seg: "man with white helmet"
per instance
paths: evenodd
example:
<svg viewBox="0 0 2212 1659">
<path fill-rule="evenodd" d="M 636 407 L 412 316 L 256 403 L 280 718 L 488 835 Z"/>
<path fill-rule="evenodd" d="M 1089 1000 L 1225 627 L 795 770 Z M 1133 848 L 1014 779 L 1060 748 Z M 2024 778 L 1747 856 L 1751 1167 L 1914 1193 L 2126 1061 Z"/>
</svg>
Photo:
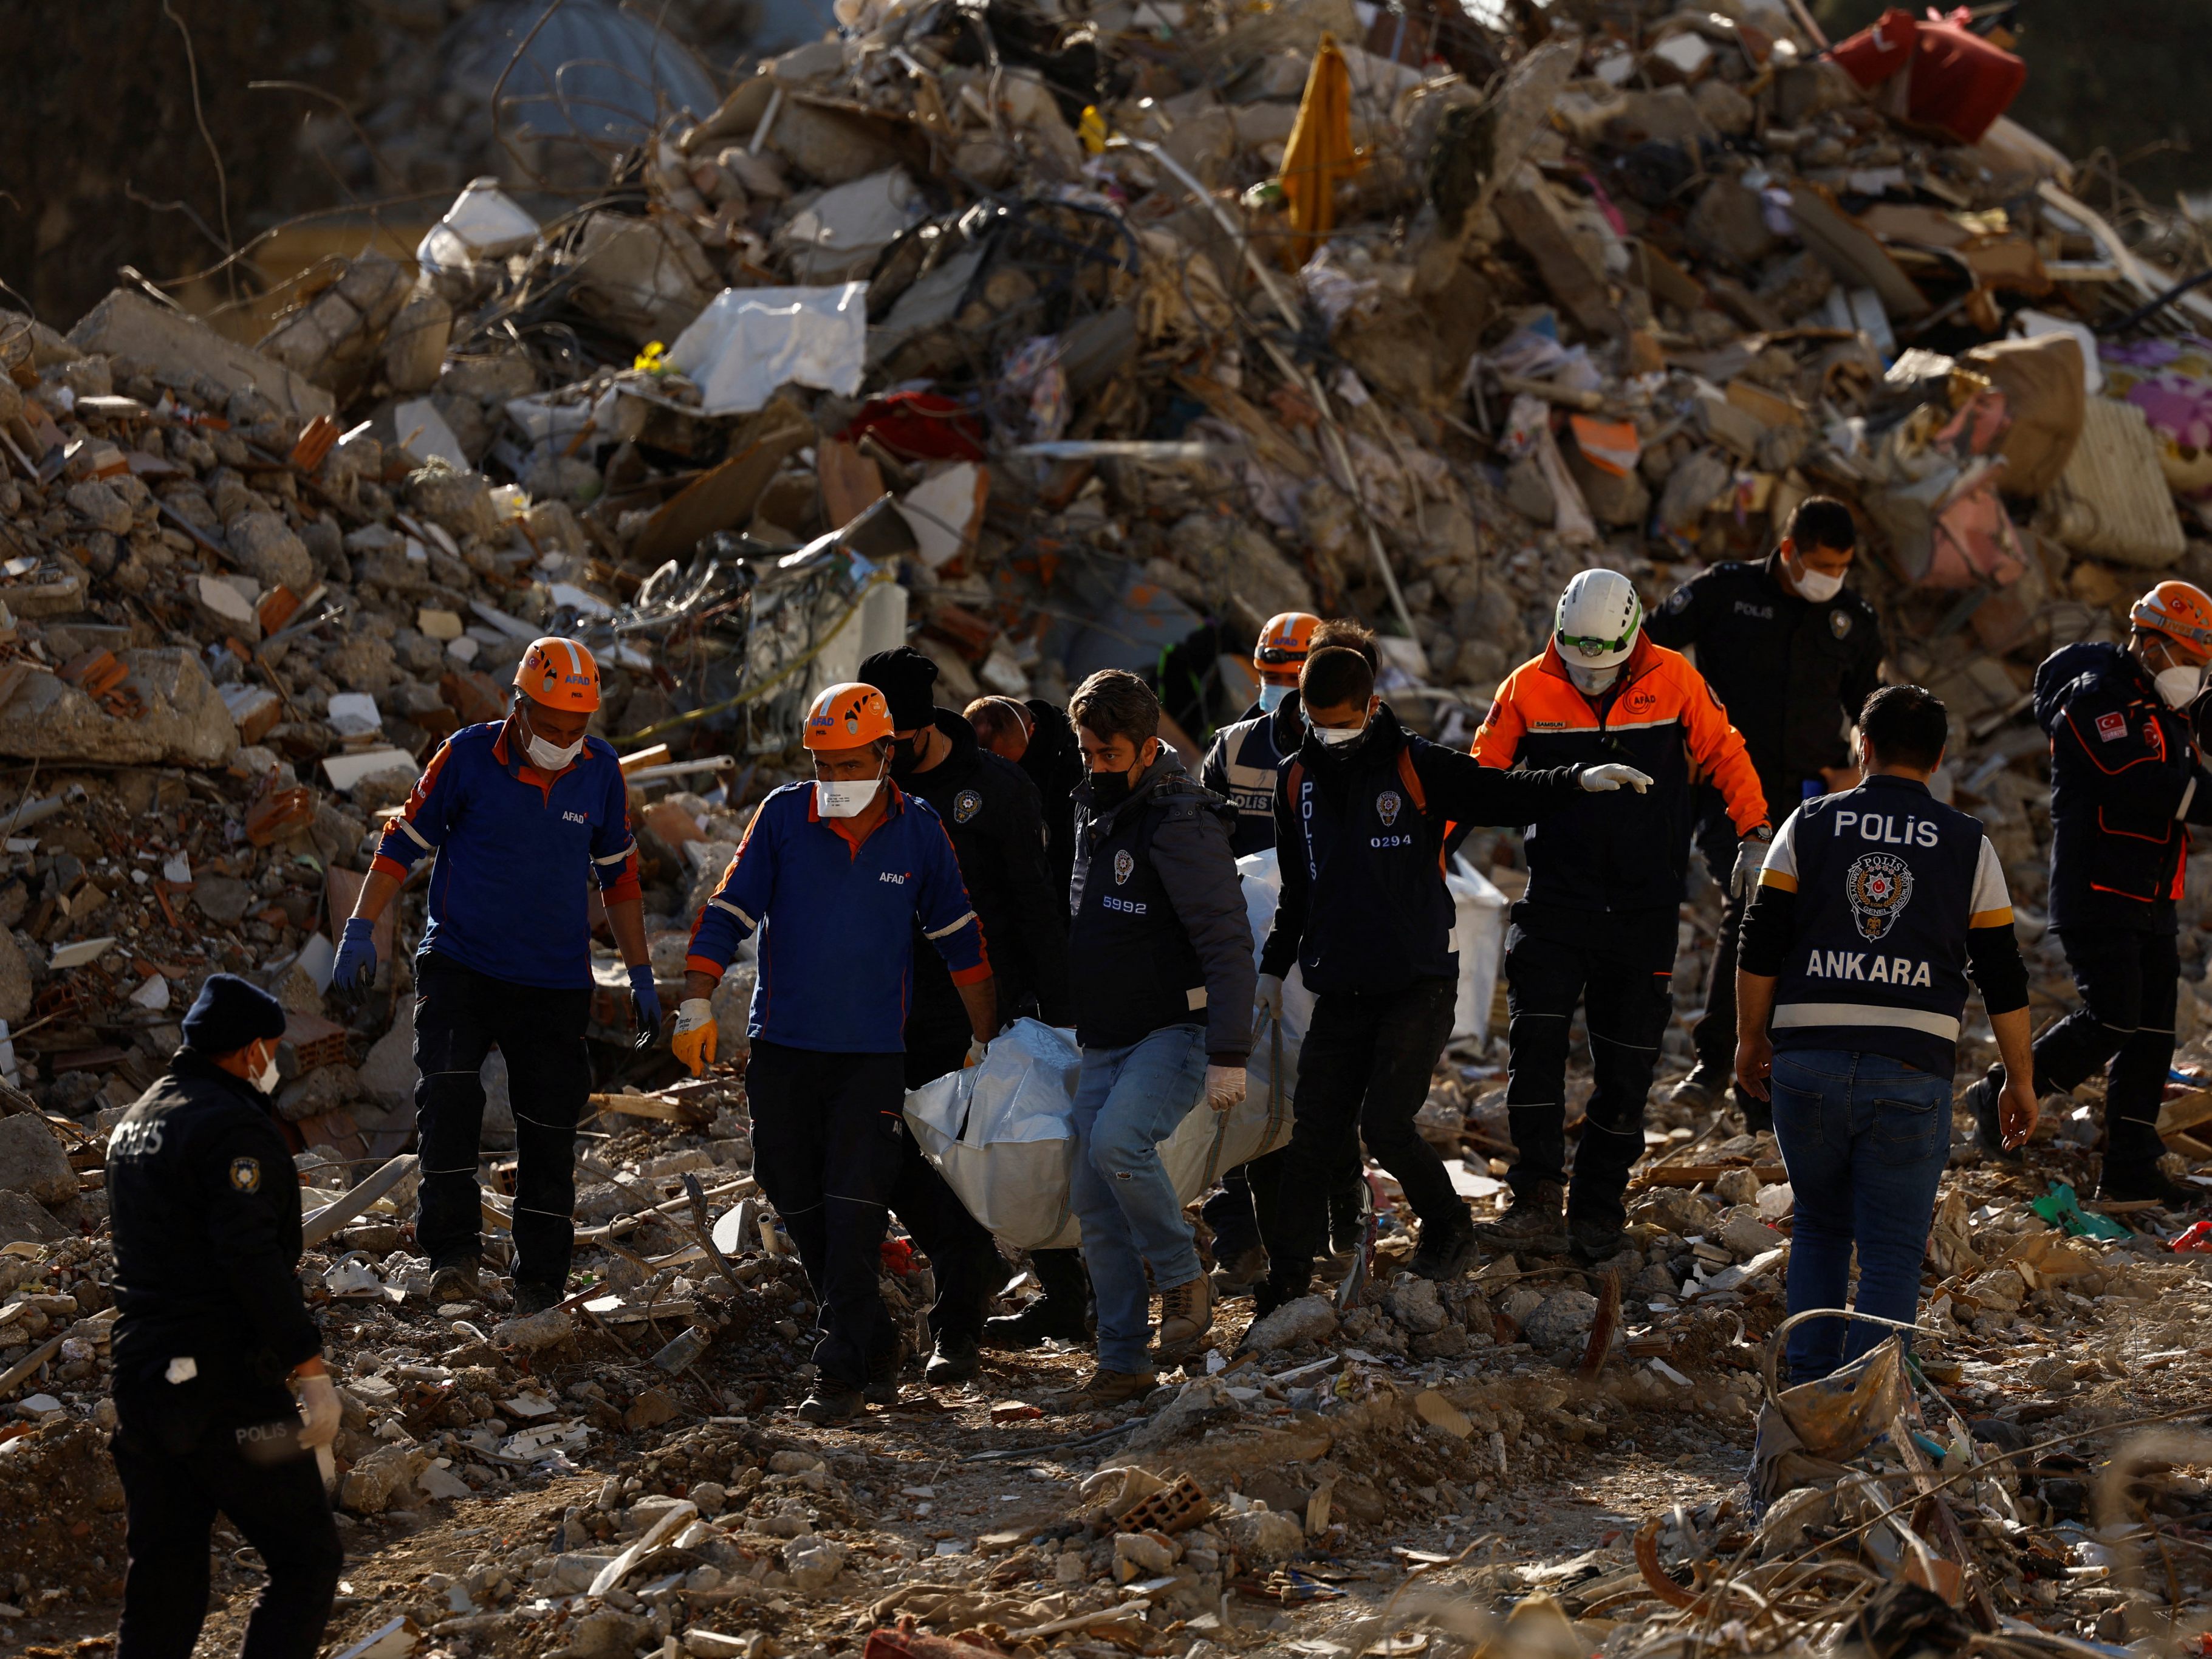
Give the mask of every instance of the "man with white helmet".
<svg viewBox="0 0 2212 1659">
<path fill-rule="evenodd" d="M 1627 1175 L 1643 1149 L 1643 1112 L 1671 1005 L 1671 975 L 1689 854 L 1693 784 L 1703 779 L 1719 789 L 1743 844 L 1741 860 L 1755 869 L 1771 836 L 1764 796 L 1743 740 L 1698 672 L 1680 654 L 1643 637 L 1643 605 L 1628 578 L 1608 569 L 1578 573 L 1564 590 L 1547 647 L 1503 682 L 1471 747 L 1480 762 L 1500 768 L 1623 763 L 1654 780 L 1640 795 L 1568 799 L 1525 836 L 1530 881 L 1509 930 L 1509 1121 L 1516 1152 L 1511 1207 L 1492 1232 L 1517 1249 L 1572 1248 L 1586 1259 L 1602 1260 L 1620 1249 Z M 1565 1180 L 1565 1078 L 1573 1012 L 1583 1004 L 1595 1073 L 1570 1194 Z"/>
<path fill-rule="evenodd" d="M 518 1108 L 514 1280 L 517 1311 L 537 1312 L 564 1297 L 573 1244 L 574 1137 L 592 1082 L 584 1036 L 592 992 L 586 872 L 597 882 L 611 931 L 629 969 L 640 1029 L 657 1031 L 662 1018 L 647 945 L 635 845 L 628 823 L 626 787 L 614 748 L 585 732 L 599 701 L 599 675 L 590 653 L 577 641 L 550 636 L 533 642 L 516 669 L 514 707 L 506 721 L 468 726 L 445 740 L 382 838 L 334 963 L 332 987 L 352 989 L 376 974 L 374 924 L 422 857 L 434 858 L 427 890 L 428 923 L 415 962 L 416 1097 L 422 1161 L 416 1239 L 432 1262 L 435 1300 L 477 1300 L 480 1251 L 479 1138 L 485 1097 L 480 1070 L 494 1045 L 505 1055 Z"/>
</svg>

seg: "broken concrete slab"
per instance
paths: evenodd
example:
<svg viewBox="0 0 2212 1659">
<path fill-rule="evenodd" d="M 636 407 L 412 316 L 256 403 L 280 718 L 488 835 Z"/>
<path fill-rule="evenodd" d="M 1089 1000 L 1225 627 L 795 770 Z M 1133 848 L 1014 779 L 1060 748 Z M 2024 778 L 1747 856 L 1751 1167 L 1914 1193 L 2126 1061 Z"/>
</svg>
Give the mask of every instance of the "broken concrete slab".
<svg viewBox="0 0 2212 1659">
<path fill-rule="evenodd" d="M 225 763 L 238 746 L 237 728 L 196 654 L 180 648 L 137 648 L 116 653 L 130 672 L 123 685 L 143 701 L 144 714 L 127 719 L 111 715 L 92 697 L 50 672 L 28 674 L 0 708 L 0 754 L 27 759 L 123 763 L 159 762 L 204 766 Z"/>
<path fill-rule="evenodd" d="M 257 391 L 288 418 L 302 424 L 318 416 L 335 416 L 336 404 L 331 394 L 294 370 L 225 337 L 185 313 L 161 307 L 137 290 L 119 289 L 113 291 L 71 329 L 68 342 L 82 351 L 128 358 L 150 365 L 157 378 L 173 378 L 182 383 L 204 377 L 232 392 L 246 389 Z"/>
<path fill-rule="evenodd" d="M 78 1180 L 57 1136 L 40 1115 L 26 1112 L 0 1119 L 0 1189 L 23 1194 L 40 1204 L 55 1206 L 76 1198 Z"/>
</svg>

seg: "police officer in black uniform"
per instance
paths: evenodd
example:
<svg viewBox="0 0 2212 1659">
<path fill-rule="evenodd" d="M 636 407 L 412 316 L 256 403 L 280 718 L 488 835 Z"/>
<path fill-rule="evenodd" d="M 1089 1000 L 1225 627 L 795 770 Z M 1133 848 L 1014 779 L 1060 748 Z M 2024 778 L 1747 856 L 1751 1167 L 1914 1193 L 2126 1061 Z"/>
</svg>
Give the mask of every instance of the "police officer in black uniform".
<svg viewBox="0 0 2212 1659">
<path fill-rule="evenodd" d="M 2067 1092 L 2109 1064 L 2100 1196 L 2112 1200 L 2155 1200 L 2174 1207 L 2197 1204 L 2199 1195 L 2162 1174 L 2156 1121 L 2173 1052 L 2179 978 L 2177 908 L 2189 845 L 2185 824 L 2212 823 L 2212 781 L 2191 744 L 2190 713 L 2202 715 L 2204 663 L 2212 653 L 2212 598 L 2185 581 L 2160 581 L 2133 606 L 2128 646 L 2087 641 L 2061 648 L 2037 670 L 2034 714 L 2050 738 L 2052 776 L 2050 913 L 2052 927 L 2065 951 L 2083 1005 L 2045 1030 L 2033 1046 L 2035 1093 Z M 2008 1073 L 2001 1065 L 1966 1091 L 1984 1152 L 2003 1158 L 1995 1107 Z"/>
<path fill-rule="evenodd" d="M 181 1024 L 185 1045 L 113 1130 L 106 1155 L 118 1312 L 112 1338 L 118 1427 L 111 1447 L 125 1492 L 128 1560 L 118 1659 L 189 1659 L 208 1609 L 210 1529 L 219 1509 L 260 1554 L 269 1574 L 245 1632 L 243 1659 L 311 1659 L 331 1612 L 343 1555 L 313 1451 L 336 1437 L 341 1410 L 295 1274 L 302 1251 L 301 1193 L 289 1151 L 270 1109 L 286 1014 L 276 999 L 240 978 L 212 975 Z"/>
<path fill-rule="evenodd" d="M 1047 831 L 1036 789 L 1020 768 L 982 750 L 968 720 L 933 702 L 938 665 L 912 647 L 902 647 L 867 658 L 860 678 L 884 693 L 895 731 L 889 769 L 902 788 L 929 804 L 945 826 L 991 956 L 1001 1027 L 1027 1012 L 1057 1026 L 1073 1023 L 1067 986 L 1066 908 L 1052 884 Z M 957 1385 L 975 1375 L 988 1301 L 1005 1274 L 994 1243 L 908 1139 L 904 1167 L 890 1205 L 930 1257 L 939 1285 L 931 1318 L 935 1350 L 925 1373 L 932 1385 Z M 910 1090 L 963 1066 L 973 1036 L 965 1006 L 942 960 L 917 937 L 912 1004 L 905 1025 L 905 1086 Z"/>
<path fill-rule="evenodd" d="M 1717 563 L 1681 586 L 1645 622 L 1645 632 L 1656 642 L 1678 650 L 1695 646 L 1697 666 L 1743 737 L 1772 817 L 1784 816 L 1802 799 L 1856 783 L 1843 730 L 1878 684 L 1883 645 L 1873 606 L 1843 585 L 1856 553 L 1856 528 L 1848 507 L 1832 498 L 1813 496 L 1800 503 L 1778 547 L 1762 562 Z M 1711 1104 L 1728 1086 L 1735 1039 L 1735 983 L 1737 937 L 1750 890 L 1729 881 L 1738 860 L 1738 838 L 1715 792 L 1706 788 L 1698 839 L 1711 871 L 1729 886 L 1704 1015 L 1692 1033 L 1697 1065 L 1670 1097 L 1700 1108 Z M 1753 1127 L 1765 1127 L 1765 1103 L 1738 1095 Z"/>
<path fill-rule="evenodd" d="M 1918 686 L 1880 689 L 1862 708 L 1859 742 L 1866 777 L 1856 788 L 1809 799 L 1787 818 L 1769 849 L 1741 935 L 1738 1005 L 1744 1026 L 1735 1062 L 1744 1091 L 1771 1100 L 1775 1130 L 1796 1198 L 1786 1300 L 1789 1312 L 1844 1307 L 1856 1253 L 1857 1311 L 1909 1325 L 1915 1321 L 1924 1248 L 1951 1143 L 1952 1081 L 1969 973 L 1978 988 L 2001 1053 L 2017 1066 L 2026 1061 L 2030 1027 L 2026 969 L 2019 955 L 2002 866 L 1977 820 L 1933 799 L 1926 782 L 1945 749 L 1948 720 L 1942 702 Z M 1793 1381 L 1825 1376 L 1893 1334 L 1889 1327 L 1824 1318 L 1797 1326 L 1787 1342 Z M 2003 1095 L 2004 1132 L 2011 1145 L 2024 1143 L 2037 1121 L 2034 1094 L 2014 1083 Z"/>
</svg>

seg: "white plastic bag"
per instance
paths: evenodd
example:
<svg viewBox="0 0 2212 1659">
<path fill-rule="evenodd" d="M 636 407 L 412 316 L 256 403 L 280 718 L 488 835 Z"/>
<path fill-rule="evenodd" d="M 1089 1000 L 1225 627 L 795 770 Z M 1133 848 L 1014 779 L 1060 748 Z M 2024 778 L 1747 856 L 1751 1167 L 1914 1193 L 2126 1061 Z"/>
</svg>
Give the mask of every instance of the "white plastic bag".
<svg viewBox="0 0 2212 1659">
<path fill-rule="evenodd" d="M 1014 1249 L 1037 1249 L 1075 1242 L 1069 1201 L 1074 1146 L 1072 1108 L 1081 1056 L 1072 1033 L 1024 1018 L 993 1042 L 977 1066 L 949 1073 L 907 1095 L 903 1115 L 921 1151 L 978 1222 Z"/>
<path fill-rule="evenodd" d="M 1484 1038 L 1488 1033 L 1502 957 L 1504 922 L 1509 903 L 1505 895 L 1463 858 L 1455 854 L 1445 880 L 1455 909 L 1453 944 L 1459 958 L 1459 984 L 1451 1036 Z"/>
<path fill-rule="evenodd" d="M 798 383 L 849 397 L 858 392 L 864 374 L 867 331 L 866 282 L 824 287 L 725 289 L 683 331 L 667 353 L 666 362 L 699 385 L 706 416 L 755 412 L 763 407 L 783 384 Z"/>
</svg>

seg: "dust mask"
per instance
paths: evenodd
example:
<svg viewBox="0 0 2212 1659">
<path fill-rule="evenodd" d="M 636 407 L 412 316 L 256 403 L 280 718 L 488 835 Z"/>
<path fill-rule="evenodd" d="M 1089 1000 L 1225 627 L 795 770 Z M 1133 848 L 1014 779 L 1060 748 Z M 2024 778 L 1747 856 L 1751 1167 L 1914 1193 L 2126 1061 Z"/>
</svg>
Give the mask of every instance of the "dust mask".
<svg viewBox="0 0 2212 1659">
<path fill-rule="evenodd" d="M 2175 665 L 2159 672 L 2154 678 L 2154 687 L 2161 699 L 2170 708 L 2180 709 L 2193 701 L 2203 689 L 2204 671 L 2202 667 Z"/>
<path fill-rule="evenodd" d="M 1793 574 L 1792 580 L 1801 597 L 1814 604 L 1832 600 L 1843 589 L 1844 579 L 1841 575 L 1824 573 L 1800 565 Z"/>
<path fill-rule="evenodd" d="M 1620 665 L 1615 664 L 1602 667 L 1587 667 L 1568 661 L 1565 665 L 1571 683 L 1585 695 L 1595 696 L 1603 691 L 1612 685 L 1620 674 Z"/>
<path fill-rule="evenodd" d="M 1365 727 L 1334 727 L 1314 726 L 1309 727 L 1317 741 L 1326 747 L 1335 747 L 1353 743 L 1364 734 Z"/>
<path fill-rule="evenodd" d="M 261 1067 L 256 1073 L 252 1080 L 254 1086 L 263 1093 L 273 1096 L 280 1086 L 282 1079 L 275 1050 L 272 1047 Z"/>
<path fill-rule="evenodd" d="M 561 771 L 578 757 L 583 747 L 583 738 L 566 746 L 556 745 L 539 737 L 526 716 L 526 727 L 531 734 L 526 750 L 532 764 L 540 769 L 550 773 Z"/>
<path fill-rule="evenodd" d="M 866 810 L 873 799 L 883 781 L 880 773 L 877 777 L 857 781 L 832 781 L 817 780 L 815 784 L 817 811 L 824 818 L 848 818 L 858 816 Z"/>
<path fill-rule="evenodd" d="M 1282 706 L 1291 688 L 1286 685 L 1271 683 L 1262 683 L 1260 687 L 1257 700 L 1259 708 L 1264 712 L 1273 713 Z"/>
</svg>

